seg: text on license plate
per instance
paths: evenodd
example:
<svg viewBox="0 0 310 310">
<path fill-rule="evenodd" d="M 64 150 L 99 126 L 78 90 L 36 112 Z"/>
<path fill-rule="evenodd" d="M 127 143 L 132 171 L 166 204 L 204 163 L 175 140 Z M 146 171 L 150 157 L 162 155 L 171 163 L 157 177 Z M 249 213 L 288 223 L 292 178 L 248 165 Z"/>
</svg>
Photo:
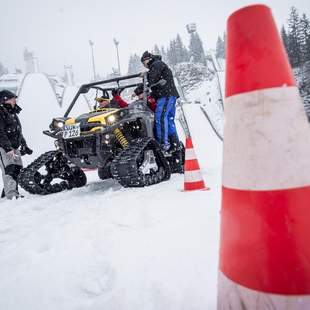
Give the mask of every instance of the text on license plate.
<svg viewBox="0 0 310 310">
<path fill-rule="evenodd" d="M 80 135 L 80 124 L 75 124 L 73 125 L 65 125 L 63 129 L 63 138 L 66 139 L 77 137 L 81 136 Z"/>
</svg>

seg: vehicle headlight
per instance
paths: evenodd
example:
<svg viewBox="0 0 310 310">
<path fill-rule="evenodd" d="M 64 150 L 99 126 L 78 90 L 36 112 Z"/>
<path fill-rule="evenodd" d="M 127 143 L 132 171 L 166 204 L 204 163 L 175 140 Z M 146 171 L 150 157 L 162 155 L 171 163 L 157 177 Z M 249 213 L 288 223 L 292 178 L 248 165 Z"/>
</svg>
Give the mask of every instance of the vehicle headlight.
<svg viewBox="0 0 310 310">
<path fill-rule="evenodd" d="M 64 122 L 58 121 L 54 123 L 54 126 L 60 128 L 62 128 L 64 126 Z"/>
<path fill-rule="evenodd" d="M 113 124 L 116 120 L 116 116 L 115 115 L 111 115 L 107 117 L 107 123 L 109 124 Z"/>
<path fill-rule="evenodd" d="M 61 119 L 53 119 L 52 124 L 51 122 L 50 128 L 51 130 L 55 130 L 63 128 L 64 124 L 65 124 L 65 120 Z"/>
</svg>

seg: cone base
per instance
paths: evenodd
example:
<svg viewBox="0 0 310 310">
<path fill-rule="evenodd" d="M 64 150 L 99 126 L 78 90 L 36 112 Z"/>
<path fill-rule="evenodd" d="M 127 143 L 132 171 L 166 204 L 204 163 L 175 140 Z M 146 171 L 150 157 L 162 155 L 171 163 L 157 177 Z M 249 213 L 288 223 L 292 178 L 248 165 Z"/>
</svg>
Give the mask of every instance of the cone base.
<svg viewBox="0 0 310 310">
<path fill-rule="evenodd" d="M 253 290 L 234 282 L 219 270 L 218 285 L 218 299 L 217 308 L 218 310 L 233 309 L 272 309 L 276 310 L 289 309 L 299 310 L 310 309 L 310 295 L 286 295 L 266 293 L 261 291 Z"/>
<path fill-rule="evenodd" d="M 208 187 L 203 187 L 205 188 L 197 189 L 182 189 L 181 192 L 185 192 L 200 191 L 207 191 L 211 189 Z"/>
</svg>

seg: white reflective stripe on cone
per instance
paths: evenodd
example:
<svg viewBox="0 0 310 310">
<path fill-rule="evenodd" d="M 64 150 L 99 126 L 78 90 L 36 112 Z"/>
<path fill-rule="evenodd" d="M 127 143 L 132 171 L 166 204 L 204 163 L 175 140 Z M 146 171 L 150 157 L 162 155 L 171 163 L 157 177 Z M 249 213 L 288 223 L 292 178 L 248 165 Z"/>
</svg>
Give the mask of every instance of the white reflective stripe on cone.
<svg viewBox="0 0 310 310">
<path fill-rule="evenodd" d="M 310 309 L 310 296 L 296 295 L 282 295 L 265 293 L 249 289 L 232 281 L 221 272 L 219 272 L 218 283 L 218 300 L 217 309 L 220 310 L 246 310 L 244 309 L 253 310 L 271 309 L 276 310 L 301 310 Z"/>
<path fill-rule="evenodd" d="M 197 159 L 195 152 L 193 148 L 189 148 L 191 149 L 186 149 L 185 152 L 185 158 L 186 160 L 190 160 Z"/>
<path fill-rule="evenodd" d="M 260 90 L 236 95 L 226 98 L 225 105 L 224 156 L 223 163 L 223 185 L 229 188 L 259 190 L 286 189 L 306 186 L 310 184 L 309 162 L 310 156 L 310 127 L 296 87 L 283 87 Z"/>
<path fill-rule="evenodd" d="M 185 171 L 184 176 L 184 180 L 186 183 L 191 182 L 195 182 L 202 181 L 202 178 L 200 170 L 195 170 L 191 171 Z"/>
</svg>

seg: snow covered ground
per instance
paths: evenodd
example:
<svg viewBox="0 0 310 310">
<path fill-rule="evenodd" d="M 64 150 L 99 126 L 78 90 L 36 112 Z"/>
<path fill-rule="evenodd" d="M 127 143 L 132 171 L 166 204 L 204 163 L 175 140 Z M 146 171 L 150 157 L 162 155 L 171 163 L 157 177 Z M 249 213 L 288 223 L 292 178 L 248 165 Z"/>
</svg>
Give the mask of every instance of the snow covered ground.
<svg viewBox="0 0 310 310">
<path fill-rule="evenodd" d="M 0 208 L 0 309 L 11 310 L 52 310 L 90 309 L 123 310 L 216 309 L 216 297 L 219 233 L 219 220 L 222 146 L 202 114 L 198 105 L 186 105 L 185 111 L 205 181 L 211 191 L 182 192 L 183 175 L 173 175 L 171 180 L 151 187 L 139 189 L 125 189 L 112 180 L 100 181 L 95 171 L 87 172 L 88 182 L 86 187 L 47 196 L 35 196 L 25 193 L 25 199 L 14 201 L 1 200 Z M 21 93 L 20 102 L 23 108 L 23 122 L 28 143 L 38 152 L 27 160 L 32 160 L 41 150 L 51 149 L 52 139 L 38 134 L 37 129 L 45 129 L 53 116 L 61 114 L 52 94 L 45 89 L 43 77 L 33 76 L 42 87 L 35 96 L 31 90 Z"/>
</svg>

